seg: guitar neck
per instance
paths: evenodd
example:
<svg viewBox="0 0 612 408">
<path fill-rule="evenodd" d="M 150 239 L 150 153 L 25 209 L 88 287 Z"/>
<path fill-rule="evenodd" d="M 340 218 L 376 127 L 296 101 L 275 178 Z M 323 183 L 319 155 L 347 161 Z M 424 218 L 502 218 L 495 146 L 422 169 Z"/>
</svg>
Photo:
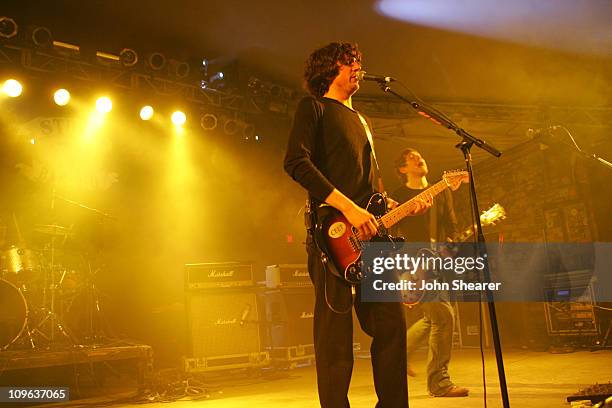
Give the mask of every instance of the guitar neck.
<svg viewBox="0 0 612 408">
<path fill-rule="evenodd" d="M 418 204 L 416 203 L 421 199 L 426 199 L 430 195 L 434 197 L 448 187 L 448 185 L 443 179 L 429 188 L 425 190 L 406 202 L 392 210 L 383 216 L 379 220 L 385 228 L 390 228 L 407 216 L 413 213 Z"/>
<path fill-rule="evenodd" d="M 454 237 L 453 240 L 455 242 L 464 242 L 473 235 L 475 225 L 472 226 L 467 228 L 462 232 Z"/>
<path fill-rule="evenodd" d="M 491 225 L 494 225 L 495 222 L 501 219 L 505 218 L 505 209 L 499 204 L 497 203 L 484 212 L 480 217 L 481 226 L 483 227 Z M 471 225 L 473 226 L 468 227 L 460 233 L 455 235 L 453 238 L 453 242 L 464 242 L 473 235 L 476 228 L 476 224 Z"/>
</svg>

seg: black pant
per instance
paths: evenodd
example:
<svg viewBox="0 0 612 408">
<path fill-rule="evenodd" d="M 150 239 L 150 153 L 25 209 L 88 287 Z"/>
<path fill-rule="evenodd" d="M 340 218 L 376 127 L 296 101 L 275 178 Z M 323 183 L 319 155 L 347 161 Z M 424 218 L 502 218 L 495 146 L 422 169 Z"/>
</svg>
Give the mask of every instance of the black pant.
<svg viewBox="0 0 612 408">
<path fill-rule="evenodd" d="M 315 287 L 316 300 L 314 315 L 314 339 L 319 399 L 322 408 L 346 408 L 350 407 L 347 395 L 353 367 L 352 297 L 350 285 L 325 270 L 318 251 L 309 239 L 307 244 L 309 273 Z M 406 348 L 406 329 L 401 303 L 389 303 L 361 302 L 359 286 L 357 286 L 354 307 L 362 329 L 373 338 L 371 354 L 375 389 L 379 400 L 376 408 L 408 408 Z"/>
</svg>

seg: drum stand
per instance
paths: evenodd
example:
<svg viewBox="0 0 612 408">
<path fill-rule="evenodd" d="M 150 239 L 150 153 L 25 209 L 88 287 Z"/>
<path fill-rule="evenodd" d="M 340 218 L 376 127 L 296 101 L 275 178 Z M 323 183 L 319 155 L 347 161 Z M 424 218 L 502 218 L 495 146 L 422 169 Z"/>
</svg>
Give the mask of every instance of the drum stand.
<svg viewBox="0 0 612 408">
<path fill-rule="evenodd" d="M 34 333 L 29 327 L 29 321 L 28 323 L 29 317 L 26 313 L 26 320 L 25 327 L 21 334 L 10 342 L 0 349 L 0 351 L 5 351 L 9 349 L 12 345 L 23 339 L 27 336 L 27 341 L 31 349 L 35 349 L 36 345 L 34 341 L 33 334 Z"/>
<path fill-rule="evenodd" d="M 100 292 L 95 283 L 95 276 L 100 271 L 99 267 L 96 271 L 92 271 L 91 263 L 88 260 L 87 265 L 88 270 L 86 291 L 87 295 L 87 328 L 88 332 L 84 338 L 86 340 L 86 344 L 100 344 L 105 342 L 103 341 L 108 339 L 103 326 L 109 327 L 108 326 L 101 307 L 100 300 Z"/>
<path fill-rule="evenodd" d="M 49 271 L 45 275 L 45 286 L 43 298 L 43 307 L 41 310 L 44 316 L 39 322 L 32 332 L 38 335 L 48 342 L 48 345 L 51 349 L 57 342 L 56 333 L 59 333 L 63 338 L 67 339 L 70 345 L 76 345 L 75 341 L 65 329 L 63 324 L 56 311 L 56 292 L 64 277 L 66 272 L 64 271 L 59 283 L 56 282 L 55 259 L 55 245 L 56 235 L 53 234 L 51 238 L 50 253 L 50 260 Z M 49 304 L 47 301 L 47 289 L 50 293 L 50 299 Z M 47 334 L 43 330 L 45 325 L 49 326 Z"/>
<path fill-rule="evenodd" d="M 30 283 L 28 279 L 24 280 L 17 279 L 17 282 L 10 283 L 20 295 L 25 309 L 24 320 L 23 324 L 17 336 L 7 344 L 0 348 L 1 352 L 17 346 L 26 344 L 31 349 L 38 349 L 38 341 L 35 341 L 35 335 L 38 334 L 49 341 L 49 337 L 43 333 L 40 329 L 45 322 L 50 318 L 54 318 L 55 314 L 50 312 L 46 307 L 37 307 L 33 309 L 31 301 L 35 299 L 32 296 Z M 45 317 L 32 329 L 33 325 L 36 321 L 34 319 L 39 317 L 41 311 L 45 311 Z M 46 299 L 46 287 L 43 293 L 43 306 L 47 304 Z M 43 264 L 42 255 L 40 255 L 39 264 Z M 47 279 L 45 273 L 44 285 L 47 285 Z M 52 310 L 54 309 L 54 305 L 52 305 Z M 63 330 L 60 323 L 60 328 Z"/>
<path fill-rule="evenodd" d="M 101 268 L 92 269 L 89 254 L 87 255 L 87 270 L 86 285 L 82 292 L 86 298 L 86 304 L 85 311 L 87 320 L 84 328 L 86 332 L 83 338 L 84 344 L 93 345 L 102 343 L 110 338 L 106 334 L 112 335 L 112 331 L 110 326 L 104 316 L 100 302 L 100 292 L 95 283 L 95 277 Z M 61 196 L 54 193 L 54 198 L 75 207 L 97 215 L 104 220 L 117 220 L 114 216 L 99 210 Z M 69 305 L 68 309 L 72 308 Z"/>
</svg>

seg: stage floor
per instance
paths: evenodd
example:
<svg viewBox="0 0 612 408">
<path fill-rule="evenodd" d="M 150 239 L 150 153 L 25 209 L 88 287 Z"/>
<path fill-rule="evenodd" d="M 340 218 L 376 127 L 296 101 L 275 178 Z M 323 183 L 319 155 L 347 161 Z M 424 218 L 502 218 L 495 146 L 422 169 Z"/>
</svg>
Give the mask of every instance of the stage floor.
<svg viewBox="0 0 612 408">
<path fill-rule="evenodd" d="M 564 354 L 515 350 L 505 352 L 504 359 L 511 405 L 515 407 L 567 407 L 566 397 L 587 386 L 597 383 L 608 383 L 612 378 L 612 351 L 580 351 Z M 232 381 L 212 382 L 208 390 L 210 397 L 201 401 L 181 400 L 170 403 L 156 402 L 145 405 L 151 407 L 192 408 L 196 407 L 219 408 L 254 408 L 258 407 L 275 408 L 310 408 L 318 406 L 314 367 L 304 367 L 251 378 L 237 375 Z M 458 408 L 483 406 L 483 392 L 480 353 L 477 349 L 454 350 L 450 373 L 455 384 L 470 388 L 470 396 L 463 398 L 435 398 L 428 395 L 425 382 L 425 355 L 420 355 L 415 361 L 414 367 L 418 377 L 409 379 L 410 407 L 415 408 L 436 406 Z M 356 359 L 349 397 L 353 408 L 374 407 L 376 400 L 371 378 L 370 360 L 366 358 Z M 494 353 L 490 350 L 485 350 L 488 407 L 502 407 Z M 105 406 L 122 407 L 135 407 L 143 404 L 118 403 Z M 95 400 L 87 401 L 96 404 Z"/>
</svg>

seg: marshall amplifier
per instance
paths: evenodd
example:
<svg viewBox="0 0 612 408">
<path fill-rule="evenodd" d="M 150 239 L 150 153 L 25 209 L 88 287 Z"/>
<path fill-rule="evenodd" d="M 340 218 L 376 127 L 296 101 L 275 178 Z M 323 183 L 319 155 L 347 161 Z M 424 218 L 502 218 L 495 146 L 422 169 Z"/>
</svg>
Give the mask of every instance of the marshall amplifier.
<svg viewBox="0 0 612 408">
<path fill-rule="evenodd" d="M 238 288 L 230 289 L 224 288 L 215 290 L 192 290 L 186 292 L 187 318 L 187 335 L 188 343 L 187 354 L 184 359 L 185 370 L 189 372 L 195 372 L 264 366 L 268 363 L 269 355 L 267 351 L 262 351 L 260 340 L 260 314 L 255 290 L 248 288 Z"/>
<path fill-rule="evenodd" d="M 186 289 L 206 289 L 219 288 L 238 287 L 253 286 L 254 282 L 252 265 L 250 264 L 235 262 L 224 262 L 220 263 L 207 263 L 185 264 L 185 279 Z"/>
<path fill-rule="evenodd" d="M 274 290 L 268 290 L 263 295 L 263 301 L 267 330 L 265 330 L 264 341 L 267 347 L 273 349 L 304 345 L 308 345 L 313 343 L 313 329 L 314 305 L 315 299 L 313 287 L 289 288 L 285 288 Z"/>
<path fill-rule="evenodd" d="M 294 287 L 311 287 L 312 285 L 306 264 L 282 264 L 278 265 L 266 266 L 266 286 L 269 288 L 285 287 L 289 288 Z"/>
</svg>

